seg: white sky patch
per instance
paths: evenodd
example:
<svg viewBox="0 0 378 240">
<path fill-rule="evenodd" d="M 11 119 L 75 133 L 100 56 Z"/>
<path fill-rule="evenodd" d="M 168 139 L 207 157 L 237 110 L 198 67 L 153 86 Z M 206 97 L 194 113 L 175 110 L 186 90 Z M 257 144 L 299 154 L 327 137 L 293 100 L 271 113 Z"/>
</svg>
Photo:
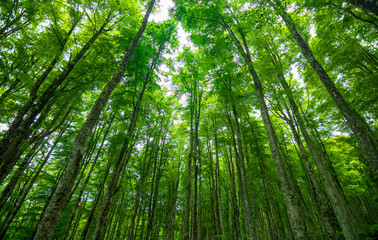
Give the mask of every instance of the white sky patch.
<svg viewBox="0 0 378 240">
<path fill-rule="evenodd" d="M 311 38 L 313 38 L 317 36 L 316 31 L 315 25 L 313 24 L 312 23 L 309 30 L 310 32 Z"/>
<path fill-rule="evenodd" d="M 159 10 L 156 11 L 151 15 L 150 20 L 157 22 L 162 22 L 169 19 L 169 9 L 173 7 L 174 5 L 174 3 L 170 0 L 160 0 L 158 4 L 159 4 Z"/>
<path fill-rule="evenodd" d="M 6 124 L 0 123 L 0 132 L 8 130 L 8 126 Z"/>
</svg>

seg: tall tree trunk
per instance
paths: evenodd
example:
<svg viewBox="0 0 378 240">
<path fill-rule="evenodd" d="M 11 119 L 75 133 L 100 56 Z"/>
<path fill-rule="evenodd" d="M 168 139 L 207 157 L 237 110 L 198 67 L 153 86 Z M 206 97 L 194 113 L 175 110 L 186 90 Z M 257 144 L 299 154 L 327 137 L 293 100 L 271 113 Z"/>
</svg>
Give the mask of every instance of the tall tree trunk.
<svg viewBox="0 0 378 240">
<path fill-rule="evenodd" d="M 303 119 L 299 112 L 298 107 L 290 91 L 291 91 L 287 83 L 282 74 L 279 74 L 279 79 L 281 83 L 285 90 L 289 90 L 287 96 L 288 96 L 290 105 L 294 113 L 296 119 L 310 151 L 310 153 L 317 167 L 320 176 L 323 182 L 328 196 L 330 200 L 341 228 L 346 239 L 359 239 L 358 232 L 356 225 L 351 217 L 353 216 L 343 195 L 338 188 L 329 170 L 325 165 L 326 160 L 322 158 L 322 157 L 311 138 L 303 121 Z"/>
<path fill-rule="evenodd" d="M 192 175 L 191 171 L 192 167 L 192 161 L 194 154 L 194 147 L 193 130 L 194 113 L 193 104 L 190 104 L 190 150 L 188 158 L 187 167 L 187 177 L 186 190 L 185 211 L 185 215 L 183 223 L 184 230 L 183 235 L 183 239 L 190 239 L 190 219 L 191 199 L 191 193 L 192 183 L 191 185 L 192 178 L 191 174 Z M 193 91 L 191 94 L 191 99 L 193 99 Z"/>
<path fill-rule="evenodd" d="M 34 236 L 34 240 L 38 240 L 51 239 L 53 232 L 64 207 L 69 200 L 69 193 L 77 176 L 79 167 L 81 164 L 83 155 L 88 138 L 91 132 L 112 92 L 121 80 L 133 52 L 147 25 L 148 19 L 156 0 L 151 0 L 148 8 L 143 20 L 142 26 L 134 37 L 132 42 L 126 50 L 118 68 L 112 78 L 104 88 L 94 104 L 88 117 L 76 136 L 70 156 L 64 173 L 46 209 L 39 222 Z"/>
<path fill-rule="evenodd" d="M 239 211 L 239 207 L 238 200 L 236 195 L 235 176 L 234 165 L 232 159 L 232 151 L 230 147 L 229 152 L 230 155 L 228 157 L 227 150 L 225 150 L 227 165 L 231 183 L 230 198 L 230 203 L 232 202 L 233 207 L 229 209 L 230 212 L 232 208 L 233 213 L 232 218 L 232 226 L 229 227 L 234 229 L 234 231 L 235 239 L 239 239 L 241 236 Z"/>
<path fill-rule="evenodd" d="M 98 188 L 98 192 L 92 205 L 91 210 L 87 218 L 87 220 L 81 236 L 80 239 L 81 240 L 85 240 L 87 237 L 88 232 L 97 208 L 100 197 L 105 185 L 105 183 L 107 179 L 111 165 L 111 161 L 109 159 L 106 168 L 104 172 L 104 177 L 103 175 L 102 180 L 99 187 Z"/>
<path fill-rule="evenodd" d="M 219 216 L 217 197 L 217 188 L 214 175 L 216 174 L 216 171 L 214 171 L 213 162 L 213 154 L 210 141 L 210 137 L 207 140 L 207 149 L 209 156 L 209 170 L 210 174 L 209 175 L 210 195 L 210 208 L 209 210 L 211 218 L 210 218 L 212 223 L 208 230 L 210 236 L 213 237 L 213 235 L 217 235 L 221 234 Z"/>
<path fill-rule="evenodd" d="M 195 122 L 194 131 L 193 157 L 194 173 L 193 199 L 193 203 L 192 216 L 191 218 L 192 222 L 191 226 L 192 228 L 191 235 L 191 239 L 194 240 L 199 239 L 198 232 L 198 208 L 197 210 L 198 198 L 197 188 L 198 182 L 198 166 L 197 162 L 199 158 L 198 150 L 199 144 L 198 133 L 199 129 L 199 125 L 201 106 L 201 102 L 202 92 L 200 92 L 199 97 L 197 92 L 198 92 L 197 88 L 198 82 L 196 82 L 193 91 L 194 102 L 193 102 Z"/>
<path fill-rule="evenodd" d="M 164 164 L 163 160 L 163 156 L 165 144 L 165 140 L 167 133 L 165 133 L 162 142 L 161 152 L 156 176 L 156 165 L 157 157 L 154 166 L 154 172 L 151 189 L 150 195 L 151 195 L 149 210 L 148 215 L 147 232 L 146 230 L 145 240 L 151 239 L 150 238 L 150 236 L 153 229 L 153 224 L 155 217 L 155 213 L 159 191 L 159 186 L 162 175 L 163 170 L 161 169 L 163 164 Z M 156 178 L 156 181 L 153 180 Z"/>
<path fill-rule="evenodd" d="M 218 211 L 221 233 L 224 238 L 225 236 L 225 230 L 223 216 L 223 211 L 221 193 L 221 184 L 219 160 L 218 140 L 216 132 L 216 129 L 213 129 L 214 131 L 214 135 L 216 159 L 216 175 L 217 183 L 218 183 L 216 187 L 216 199 L 218 207 Z M 215 122 L 213 119 L 213 127 L 215 128 Z"/>
<path fill-rule="evenodd" d="M 165 239 L 172 240 L 174 240 L 174 233 L 175 227 L 174 229 L 175 221 L 176 205 L 178 194 L 178 188 L 179 184 L 180 176 L 181 156 L 181 152 L 178 158 L 179 158 L 179 164 L 177 167 L 177 177 L 173 175 L 172 179 L 171 180 L 169 191 L 169 196 L 172 196 L 168 199 L 169 203 L 167 206 L 168 206 L 165 230 Z M 174 158 L 172 158 L 172 168 L 174 171 L 175 167 L 174 162 Z"/>
<path fill-rule="evenodd" d="M 242 190 L 242 200 L 241 198 L 243 209 L 243 215 L 245 219 L 246 230 L 248 235 L 247 238 L 252 239 L 257 239 L 256 233 L 255 230 L 256 226 L 254 226 L 251 214 L 252 214 L 250 207 L 251 205 L 249 198 L 249 196 L 247 184 L 247 175 L 245 166 L 244 153 L 242 143 L 242 138 L 240 129 L 239 125 L 239 121 L 235 105 L 233 103 L 232 108 L 232 110 L 234 118 L 235 124 L 236 135 L 239 153 L 239 163 L 241 171 L 241 185 L 240 183 Z"/>
<path fill-rule="evenodd" d="M 275 0 L 275 9 L 284 21 L 291 34 L 301 49 L 303 54 L 310 64 L 333 99 L 336 105 L 346 120 L 348 125 L 354 134 L 360 146 L 366 157 L 367 161 L 377 177 L 378 175 L 378 141 L 374 134 L 366 122 L 348 103 L 341 94 L 327 73 L 315 57 L 311 49 L 298 32 L 293 21 L 289 15 L 284 9 L 279 1 Z"/>
<path fill-rule="evenodd" d="M 280 154 L 276 134 L 273 127 L 265 101 L 261 82 L 258 75 L 253 66 L 252 60 L 243 31 L 240 31 L 244 47 L 241 44 L 232 30 L 227 24 L 222 16 L 223 25 L 233 39 L 236 46 L 246 63 L 253 80 L 260 109 L 261 114 L 268 137 L 269 145 L 279 178 L 287 209 L 291 226 L 293 230 L 295 239 L 307 239 L 306 230 L 303 215 L 300 211 L 297 196 L 296 198 L 295 192 L 291 185 L 286 171 L 284 162 Z"/>
<path fill-rule="evenodd" d="M 78 208 L 86 186 L 89 181 L 93 171 L 95 167 L 100 154 L 103 146 L 106 140 L 106 138 L 108 134 L 113 121 L 115 117 L 115 113 L 113 113 L 113 116 L 106 130 L 102 141 L 100 146 L 97 151 L 97 153 L 92 163 L 86 178 L 85 179 L 82 185 L 74 206 L 71 212 L 70 217 L 68 222 L 64 233 L 62 239 L 66 239 L 68 235 L 70 228 L 75 216 L 77 213 L 77 208 Z M 104 126 L 100 129 L 100 135 L 106 125 L 104 122 Z M 97 144 L 94 144 L 94 148 L 95 146 Z"/>
<path fill-rule="evenodd" d="M 152 62 L 151 66 L 144 80 L 142 88 L 135 106 L 134 107 L 130 124 L 126 136 L 125 141 L 120 154 L 114 167 L 114 171 L 111 178 L 110 186 L 107 193 L 99 215 L 99 220 L 96 225 L 95 232 L 92 239 L 103 239 L 104 235 L 104 226 L 107 221 L 107 216 L 111 206 L 114 198 L 118 190 L 118 182 L 119 176 L 121 172 L 122 166 L 124 169 L 127 164 L 129 159 L 124 159 L 128 152 L 126 151 L 129 147 L 129 143 L 130 139 L 132 139 L 138 118 L 139 112 L 143 97 L 144 93 L 149 82 L 150 82 L 152 73 L 154 69 L 162 51 L 165 41 L 160 45 L 160 46 L 156 55 Z M 128 150 L 131 151 L 131 149 Z"/>
<path fill-rule="evenodd" d="M 132 240 L 134 235 L 134 230 L 136 224 L 138 227 L 138 221 L 135 221 L 138 211 L 141 198 L 142 192 L 146 177 L 147 177 L 149 169 L 150 169 L 151 161 L 153 157 L 154 147 L 150 150 L 150 154 L 148 154 L 149 150 L 149 137 L 147 140 L 145 154 L 144 163 L 148 165 L 144 168 L 144 171 L 140 179 L 140 183 L 137 194 L 136 193 L 135 201 L 131 218 L 130 225 L 128 229 L 127 240 Z M 153 141 L 156 141 L 155 137 Z M 151 144 L 154 145 L 154 143 Z"/>
<path fill-rule="evenodd" d="M 241 202 L 242 214 L 244 220 L 244 224 L 246 229 L 246 234 L 248 239 L 254 239 L 254 233 L 252 224 L 252 220 L 250 206 L 246 184 L 245 168 L 244 161 L 244 155 L 240 139 L 241 135 L 239 127 L 237 115 L 235 107 L 233 103 L 232 108 L 234 119 L 236 128 L 239 129 L 239 134 L 238 132 L 235 141 L 235 131 L 228 112 L 226 114 L 229 124 L 230 128 L 231 136 L 235 153 L 235 160 L 238 177 L 240 201 Z"/>
</svg>

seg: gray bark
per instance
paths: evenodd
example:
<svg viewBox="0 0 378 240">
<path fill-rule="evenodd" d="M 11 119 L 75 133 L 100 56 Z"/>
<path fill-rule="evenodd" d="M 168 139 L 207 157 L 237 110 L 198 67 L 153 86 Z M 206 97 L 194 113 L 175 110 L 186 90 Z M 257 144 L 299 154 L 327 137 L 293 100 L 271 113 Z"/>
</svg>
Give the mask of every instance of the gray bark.
<svg viewBox="0 0 378 240">
<path fill-rule="evenodd" d="M 366 122 L 348 103 L 341 94 L 322 66 L 315 57 L 309 46 L 298 32 L 293 21 L 287 12 L 284 10 L 279 1 L 275 0 L 276 4 L 274 7 L 280 16 L 281 16 L 295 41 L 301 49 L 303 54 L 310 64 L 331 96 L 339 110 L 346 120 L 348 125 L 354 134 L 360 146 L 366 157 L 366 159 L 376 176 L 378 176 L 378 141 L 374 134 Z"/>
<path fill-rule="evenodd" d="M 253 80 L 259 105 L 261 114 L 266 132 L 267 132 L 269 145 L 276 168 L 281 185 L 281 189 L 283 193 L 288 213 L 290 224 L 294 234 L 295 239 L 307 239 L 306 230 L 303 215 L 300 211 L 297 196 L 295 195 L 295 191 L 292 187 L 287 173 L 285 164 L 280 154 L 278 142 L 269 114 L 264 98 L 263 89 L 258 75 L 253 66 L 251 57 L 245 38 L 244 34 L 240 31 L 242 37 L 244 48 L 231 29 L 226 23 L 221 15 L 223 25 L 233 39 L 235 45 L 247 64 L 248 68 Z"/>
<path fill-rule="evenodd" d="M 279 74 L 279 78 L 282 85 L 284 89 L 289 90 L 288 93 L 289 102 L 302 133 L 304 137 L 308 147 L 311 155 L 317 167 L 320 176 L 323 182 L 328 196 L 330 200 L 341 228 L 346 239 L 359 239 L 358 233 L 358 229 L 356 229 L 356 225 L 353 220 L 352 215 L 344 196 L 338 188 L 337 185 L 333 179 L 331 174 L 327 167 L 323 164 L 326 160 L 322 158 L 322 157 L 311 138 L 304 123 L 294 99 L 291 94 L 290 89 L 287 83 L 281 74 Z M 329 228 L 328 223 L 325 222 L 326 226 L 324 227 Z M 309 165 L 309 163 L 305 161 L 305 165 Z M 313 176 L 310 174 L 311 179 L 315 177 Z M 319 189 L 315 189 L 316 192 L 319 192 Z M 332 235 L 332 231 L 327 233 Z M 302 147 L 299 145 L 302 153 Z M 306 166 L 307 168 L 311 168 L 311 166 Z M 297 139 L 300 136 L 296 136 Z M 322 212 L 326 210 L 322 209 Z M 323 208 L 326 206 L 321 206 Z"/>
<path fill-rule="evenodd" d="M 219 157 L 218 146 L 218 141 L 216 131 L 216 129 L 214 129 L 214 135 L 216 159 L 216 177 L 218 185 L 216 187 L 216 199 L 218 207 L 218 212 L 221 232 L 222 236 L 226 237 L 225 232 L 225 230 L 223 216 L 223 210 L 221 198 L 221 193 L 220 180 L 221 182 L 220 175 Z M 213 127 L 215 126 L 215 122 L 213 120 Z"/>
<path fill-rule="evenodd" d="M 134 37 L 132 42 L 125 51 L 119 66 L 112 78 L 104 88 L 94 104 L 88 117 L 76 136 L 68 161 L 65 171 L 50 201 L 37 226 L 36 232 L 34 236 L 34 240 L 38 240 L 51 239 L 56 225 L 65 205 L 69 200 L 69 194 L 71 189 L 78 174 L 87 141 L 91 132 L 111 94 L 121 80 L 133 52 L 147 25 L 148 19 L 156 0 L 151 0 L 147 11 L 145 15 L 140 29 Z"/>
</svg>

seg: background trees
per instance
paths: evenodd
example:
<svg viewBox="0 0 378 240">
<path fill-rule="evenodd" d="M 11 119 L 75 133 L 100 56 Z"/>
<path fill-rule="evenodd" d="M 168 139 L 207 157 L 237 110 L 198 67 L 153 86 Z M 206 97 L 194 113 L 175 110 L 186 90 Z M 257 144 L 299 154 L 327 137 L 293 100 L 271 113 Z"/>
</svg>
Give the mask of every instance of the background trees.
<svg viewBox="0 0 378 240">
<path fill-rule="evenodd" d="M 0 239 L 350 239 L 364 239 L 377 236 L 376 179 L 376 102 L 377 50 L 376 43 L 377 19 L 374 8 L 348 1 L 240 1 L 174 1 L 171 19 L 157 23 L 147 19 L 159 3 L 154 1 L 59 1 L 55 2 L 14 0 L 1 2 L 0 35 L 0 121 L 1 125 L 0 160 Z M 177 36 L 178 23 L 190 34 L 191 47 L 179 47 Z"/>
</svg>

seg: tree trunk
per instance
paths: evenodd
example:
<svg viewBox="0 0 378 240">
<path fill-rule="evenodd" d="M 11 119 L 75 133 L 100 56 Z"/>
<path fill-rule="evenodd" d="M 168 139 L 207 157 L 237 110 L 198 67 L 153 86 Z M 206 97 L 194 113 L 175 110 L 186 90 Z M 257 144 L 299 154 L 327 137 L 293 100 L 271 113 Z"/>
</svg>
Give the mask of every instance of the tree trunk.
<svg viewBox="0 0 378 240">
<path fill-rule="evenodd" d="M 97 153 L 91 165 L 91 167 L 83 183 L 78 196 L 76 200 L 75 204 L 71 212 L 69 220 L 64 233 L 62 239 L 66 239 L 68 235 L 72 223 L 77 212 L 77 208 L 78 208 L 81 201 L 81 199 L 84 193 L 85 188 L 90 179 L 90 178 L 100 154 L 103 146 L 104 144 L 115 116 L 115 112 L 106 130 L 102 141 L 100 146 L 97 151 Z M 104 127 L 105 127 L 105 123 L 104 122 L 104 126 L 101 128 L 100 133 L 101 134 Z M 95 146 L 97 144 L 94 144 L 94 148 Z"/>
<path fill-rule="evenodd" d="M 232 218 L 233 225 L 229 228 L 233 227 L 235 236 L 235 239 L 239 239 L 241 236 L 240 224 L 239 213 L 239 207 L 237 198 L 236 194 L 235 177 L 234 165 L 232 159 L 232 152 L 230 147 L 229 152 L 230 154 L 228 158 L 228 155 L 226 150 L 225 150 L 227 165 L 231 183 L 230 198 L 230 203 L 232 202 L 233 207 L 229 209 L 230 212 L 232 208 L 233 215 Z"/>
<path fill-rule="evenodd" d="M 341 113 L 345 118 L 348 125 L 354 134 L 360 146 L 366 157 L 367 161 L 377 177 L 378 175 L 378 141 L 368 124 L 365 121 L 346 101 L 334 84 L 327 73 L 315 57 L 311 49 L 298 32 L 292 19 L 282 6 L 279 1 L 275 0 L 276 4 L 274 7 L 285 23 L 291 34 L 301 49 L 303 54 L 310 64 L 335 102 Z"/>
<path fill-rule="evenodd" d="M 185 211 L 185 215 L 183 223 L 184 226 L 183 239 L 190 239 L 190 218 L 191 198 L 191 187 L 192 175 L 191 171 L 192 165 L 192 160 L 194 155 L 194 151 L 193 126 L 193 118 L 194 113 L 193 104 L 190 104 L 190 150 L 188 158 L 187 167 L 187 177 L 186 190 Z M 193 99 L 193 91 L 191 94 L 191 99 Z"/>
<path fill-rule="evenodd" d="M 219 156 L 218 145 L 218 141 L 216 131 L 216 129 L 213 129 L 214 131 L 215 150 L 216 156 L 216 177 L 218 185 L 217 184 L 216 193 L 216 198 L 219 214 L 218 212 L 219 218 L 221 233 L 221 235 L 226 238 L 225 231 L 223 216 L 223 211 L 221 194 L 221 190 L 220 181 L 221 183 L 220 175 Z M 215 127 L 215 123 L 213 120 L 213 127 Z"/>
<path fill-rule="evenodd" d="M 222 16 L 223 25 L 233 39 L 236 46 L 246 63 L 253 80 L 260 109 L 261 114 L 266 132 L 267 132 L 269 145 L 279 178 L 287 209 L 291 226 L 293 230 L 295 239 L 307 239 L 305 225 L 302 213 L 300 211 L 297 198 L 294 190 L 291 185 L 286 171 L 284 162 L 280 154 L 276 134 L 273 127 L 265 101 L 261 82 L 258 75 L 253 66 L 251 57 L 243 31 L 239 31 L 243 41 L 244 48 L 233 32 L 229 27 Z"/>
<path fill-rule="evenodd" d="M 101 182 L 99 187 L 98 188 L 98 192 L 93 203 L 91 210 L 87 218 L 87 220 L 81 236 L 80 239 L 81 240 L 85 240 L 87 237 L 88 232 L 97 208 L 98 202 L 99 202 L 102 191 L 105 185 L 106 180 L 111 166 L 111 162 L 109 159 L 105 170 L 104 175 Z"/>
<path fill-rule="evenodd" d="M 299 112 L 299 110 L 291 93 L 288 85 L 282 74 L 279 74 L 279 78 L 282 85 L 284 89 L 288 90 L 288 94 L 289 102 L 294 113 L 296 119 L 310 151 L 310 153 L 317 167 L 320 176 L 323 182 L 328 196 L 331 202 L 337 218 L 346 239 L 359 239 L 358 232 L 351 216 L 353 216 L 349 209 L 348 204 L 345 200 L 345 196 L 340 192 L 336 184 L 327 168 L 324 164 L 326 160 L 322 158 L 319 152 L 311 138 L 307 130 L 302 117 Z"/>
<path fill-rule="evenodd" d="M 141 27 L 135 36 L 132 42 L 126 50 L 118 68 L 112 78 L 104 88 L 94 104 L 88 117 L 76 136 L 66 169 L 47 207 L 38 224 L 34 238 L 36 240 L 51 239 L 53 232 L 64 207 L 69 200 L 69 193 L 77 176 L 82 160 L 82 158 L 89 135 L 98 119 L 99 116 L 114 89 L 121 80 L 132 54 L 147 25 L 148 19 L 156 0 L 151 0 L 147 11 L 144 17 L 143 22 Z"/>
</svg>

